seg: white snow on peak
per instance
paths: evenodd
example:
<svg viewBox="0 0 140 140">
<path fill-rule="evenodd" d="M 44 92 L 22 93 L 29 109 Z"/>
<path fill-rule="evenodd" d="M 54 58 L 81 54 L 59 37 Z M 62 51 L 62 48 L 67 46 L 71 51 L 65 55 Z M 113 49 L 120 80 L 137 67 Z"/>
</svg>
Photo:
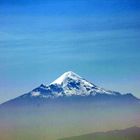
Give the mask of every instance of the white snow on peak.
<svg viewBox="0 0 140 140">
<path fill-rule="evenodd" d="M 40 96 L 41 95 L 40 92 L 33 92 L 35 91 L 31 92 L 31 96 L 35 96 L 33 97 L 37 96 Z"/>
<path fill-rule="evenodd" d="M 80 79 L 83 77 L 81 77 L 75 73 L 71 71 L 67 71 L 69 72 L 66 72 L 63 74 L 61 76 L 51 83 L 52 84 L 57 84 L 61 85 L 62 84 L 69 78 L 73 79 L 74 80 Z"/>
<path fill-rule="evenodd" d="M 68 71 L 63 74 L 58 78 L 50 84 L 48 85 L 44 85 L 42 84 L 38 89 L 31 92 L 31 96 L 37 97 L 37 96 L 45 98 L 57 97 L 64 96 L 74 96 L 72 95 L 80 96 L 84 96 L 100 94 L 117 95 L 118 95 L 118 93 L 113 91 L 107 90 L 103 88 L 101 88 L 95 85 L 90 82 L 89 82 L 75 73 L 71 71 Z"/>
<path fill-rule="evenodd" d="M 64 92 L 65 95 L 68 96 L 75 95 L 79 95 L 83 96 L 88 95 L 92 92 L 94 87 L 96 87 L 95 85 L 87 81 L 86 80 L 75 73 L 71 71 L 67 71 L 69 72 L 66 72 L 50 84 L 51 85 L 55 84 L 59 85 L 63 88 Z"/>
</svg>

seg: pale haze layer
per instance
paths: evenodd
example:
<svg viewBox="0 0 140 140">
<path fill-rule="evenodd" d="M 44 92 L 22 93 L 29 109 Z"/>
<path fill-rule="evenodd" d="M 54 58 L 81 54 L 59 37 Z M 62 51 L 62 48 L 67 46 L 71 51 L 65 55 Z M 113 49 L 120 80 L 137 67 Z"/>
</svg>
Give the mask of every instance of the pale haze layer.
<svg viewBox="0 0 140 140">
<path fill-rule="evenodd" d="M 0 76 L 0 103 L 28 92 L 42 83 L 49 84 L 66 71 L 72 71 L 76 73 L 95 84 L 110 90 L 116 90 L 125 93 L 130 92 L 134 94 L 135 96 L 140 97 L 140 89 L 139 85 L 140 81 L 140 4 L 140 0 L 117 0 L 111 1 L 101 0 L 99 3 L 98 0 L 71 0 L 67 1 L 63 0 L 34 0 L 36 1 L 28 0 L 21 0 L 20 2 L 15 0 L 1 0 L 0 3 Z"/>
</svg>

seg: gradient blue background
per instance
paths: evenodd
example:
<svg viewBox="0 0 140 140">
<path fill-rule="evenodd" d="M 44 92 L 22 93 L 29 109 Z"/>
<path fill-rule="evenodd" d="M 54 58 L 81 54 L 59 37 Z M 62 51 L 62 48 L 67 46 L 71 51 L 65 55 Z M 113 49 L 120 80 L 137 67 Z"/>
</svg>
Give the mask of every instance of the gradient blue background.
<svg viewBox="0 0 140 140">
<path fill-rule="evenodd" d="M 135 96 L 140 97 L 140 0 L 61 0 L 0 0 L 0 103 L 20 95 L 29 91 L 41 84 L 41 83 L 48 84 L 54 80 L 63 73 L 70 70 L 76 73 L 98 85 L 105 88 L 119 91 L 124 93 L 128 92 L 132 92 Z"/>
</svg>

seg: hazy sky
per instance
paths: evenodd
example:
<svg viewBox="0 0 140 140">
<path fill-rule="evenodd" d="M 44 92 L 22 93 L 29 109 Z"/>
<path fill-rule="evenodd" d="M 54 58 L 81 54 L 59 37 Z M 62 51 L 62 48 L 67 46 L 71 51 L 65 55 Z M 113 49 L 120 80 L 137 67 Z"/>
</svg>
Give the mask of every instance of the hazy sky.
<svg viewBox="0 0 140 140">
<path fill-rule="evenodd" d="M 123 93 L 131 92 L 138 97 L 140 97 L 140 0 L 61 0 L 0 0 L 0 103 L 25 93 L 40 85 L 41 83 L 48 84 L 54 80 L 63 73 L 70 70 L 98 85 L 105 88 L 119 91 Z"/>
</svg>

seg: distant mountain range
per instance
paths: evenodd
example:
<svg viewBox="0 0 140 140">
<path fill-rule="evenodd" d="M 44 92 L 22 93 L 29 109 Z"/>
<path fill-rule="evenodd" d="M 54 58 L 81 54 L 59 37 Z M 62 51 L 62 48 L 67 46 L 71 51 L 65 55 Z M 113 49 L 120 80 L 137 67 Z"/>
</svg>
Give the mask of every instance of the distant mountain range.
<svg viewBox="0 0 140 140">
<path fill-rule="evenodd" d="M 61 139 L 59 140 L 140 140 L 140 128 L 138 127 L 132 127 L 130 128 L 129 128 L 121 130 L 116 130 L 105 132 L 97 132 L 89 134 L 79 136 L 75 136 L 67 138 Z"/>
<path fill-rule="evenodd" d="M 105 89 L 97 86 L 88 81 L 71 71 L 67 71 L 69 72 L 66 72 L 50 84 L 48 85 L 41 84 L 40 86 L 34 89 L 28 93 L 20 96 L 16 98 L 2 104 L 1 106 L 8 106 L 19 105 L 38 104 L 40 105 L 46 103 L 51 100 L 56 100 L 73 99 L 79 99 L 77 98 L 84 99 L 89 98 L 93 100 L 91 101 L 104 101 L 108 100 L 110 102 L 118 101 L 119 102 L 123 102 L 140 103 L 140 100 L 138 99 L 130 93 L 124 94 L 119 93 L 119 92 L 108 90 Z"/>
</svg>

